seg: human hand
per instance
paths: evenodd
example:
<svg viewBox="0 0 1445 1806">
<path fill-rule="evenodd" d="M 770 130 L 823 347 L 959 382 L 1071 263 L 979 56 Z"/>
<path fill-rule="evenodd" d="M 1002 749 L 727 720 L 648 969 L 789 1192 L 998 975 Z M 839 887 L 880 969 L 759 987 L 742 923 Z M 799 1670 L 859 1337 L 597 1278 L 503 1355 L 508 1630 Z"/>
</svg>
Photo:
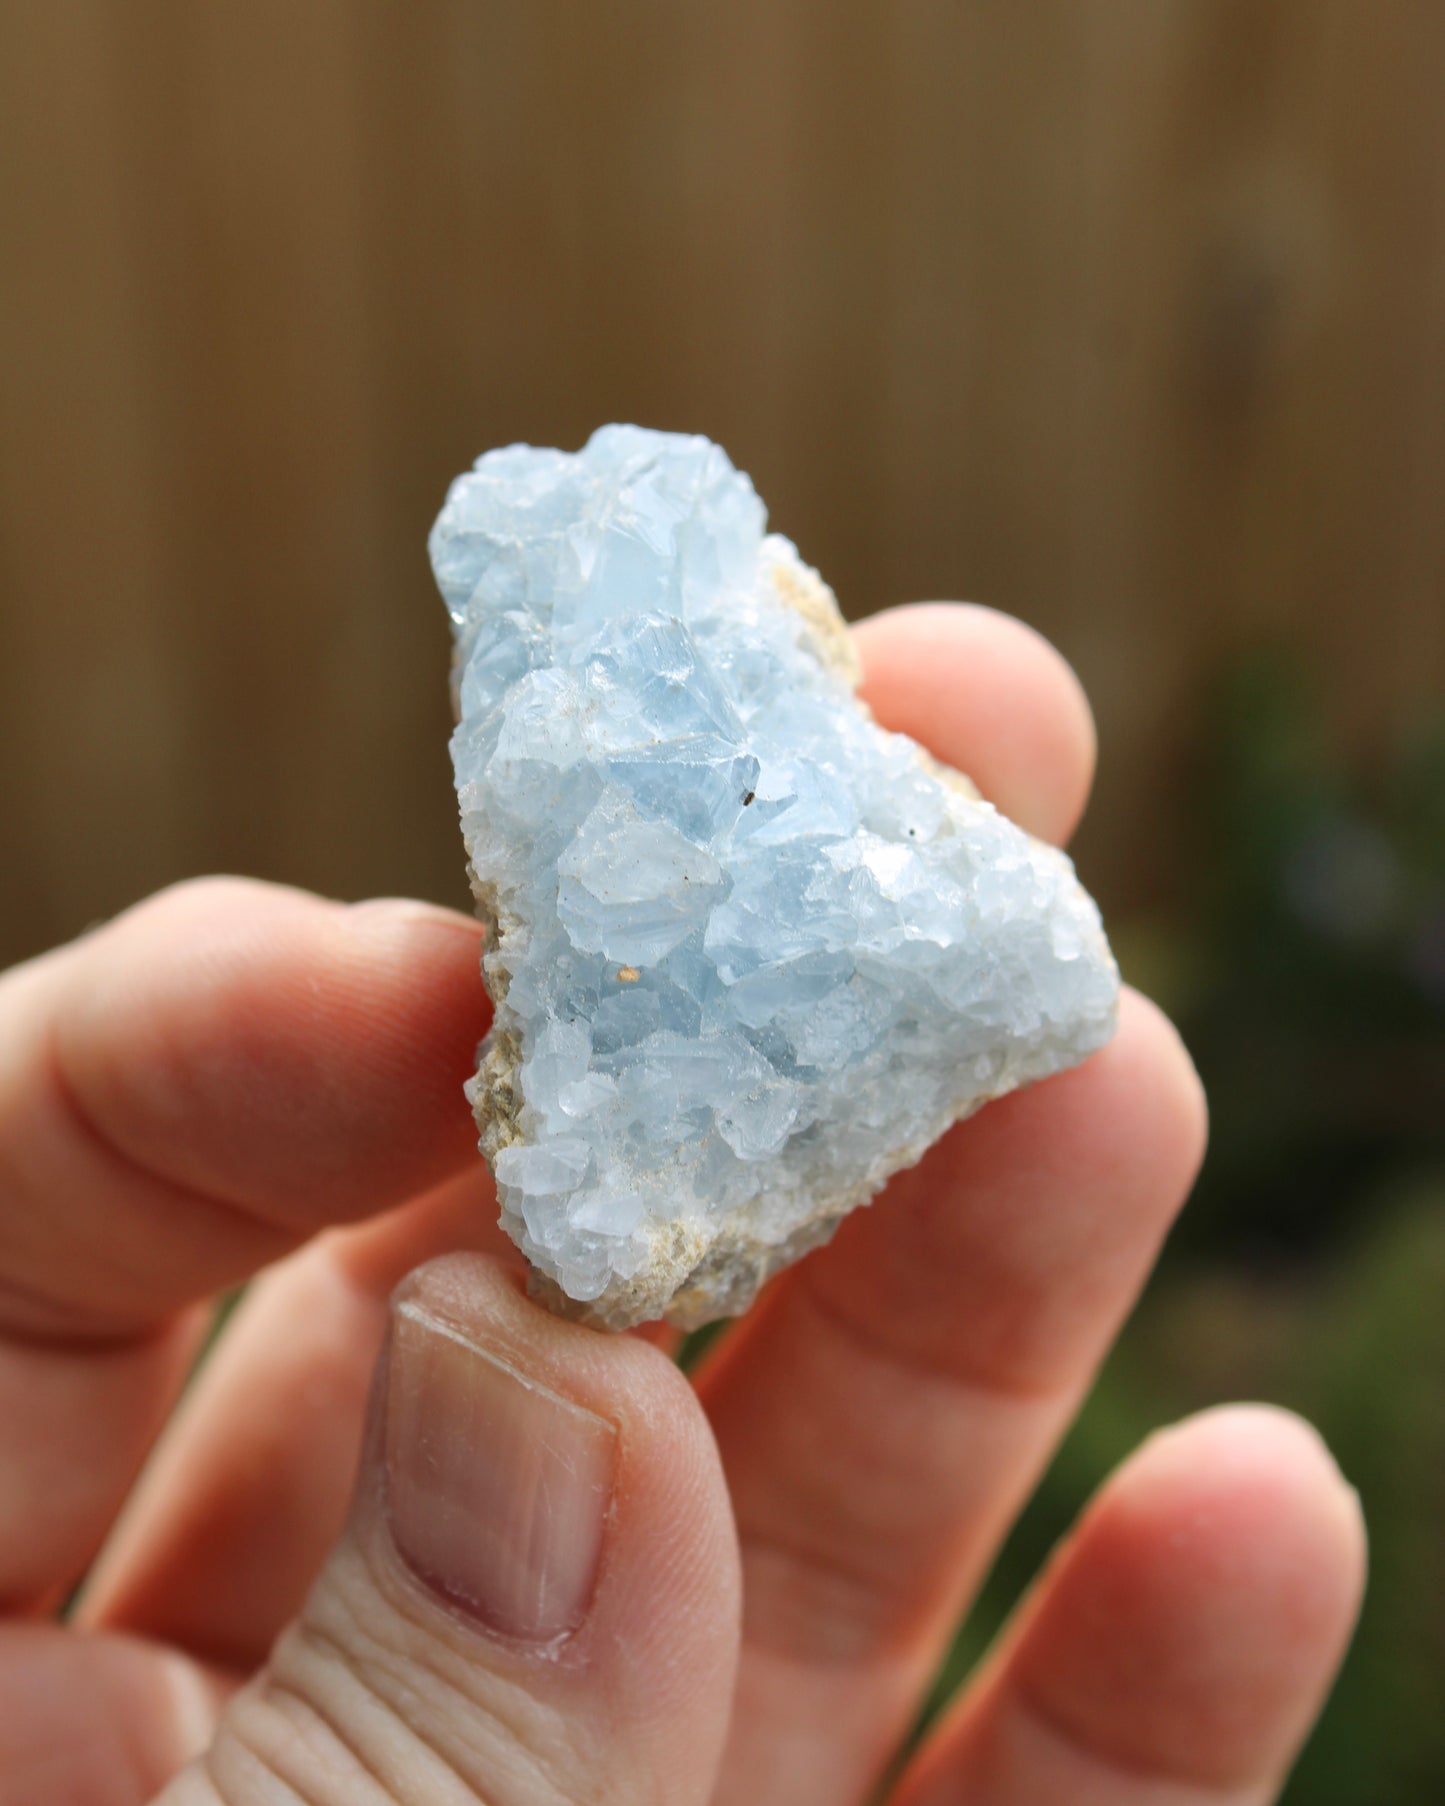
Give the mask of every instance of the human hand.
<svg viewBox="0 0 1445 1806">
<path fill-rule="evenodd" d="M 269 886 L 216 880 L 180 888 L 0 980 L 0 1591 L 0 1806 L 134 1806 L 157 1795 L 169 1803 L 721 1806 L 850 1806 L 869 1798 L 912 1720 L 954 1624 L 1082 1398 L 1150 1266 L 1201 1156 L 1204 1108 L 1186 1054 L 1158 1012 L 1126 995 L 1118 1038 L 1078 1069 L 988 1107 L 773 1287 L 688 1384 L 653 1336 L 608 1337 L 550 1317 L 525 1300 L 459 1090 L 486 1020 L 474 923 L 418 904 L 337 905 Z M 990 1660 L 890 1794 L 891 1806 L 1247 1806 L 1272 1799 L 1335 1669 L 1359 1602 L 1364 1546 L 1357 1506 L 1313 1431 L 1275 1410 L 1234 1407 L 1152 1438 L 1096 1497 Z M 1070 673 L 1028 630 L 983 610 L 936 605 L 896 611 L 857 630 L 874 709 L 964 771 L 1025 827 L 1061 840 L 1081 811 L 1093 760 L 1088 714 Z M 195 1384 L 175 1403 L 216 1291 L 259 1273 Z M 87 1566 L 91 1572 L 67 1627 L 48 1617 Z"/>
</svg>

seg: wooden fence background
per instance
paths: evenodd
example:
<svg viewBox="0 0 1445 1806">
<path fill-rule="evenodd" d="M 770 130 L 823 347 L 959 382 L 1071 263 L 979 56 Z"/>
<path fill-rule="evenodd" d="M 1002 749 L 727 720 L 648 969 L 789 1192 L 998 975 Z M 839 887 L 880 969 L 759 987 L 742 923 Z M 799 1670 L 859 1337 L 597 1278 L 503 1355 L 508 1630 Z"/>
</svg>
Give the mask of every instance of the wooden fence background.
<svg viewBox="0 0 1445 1806">
<path fill-rule="evenodd" d="M 1445 687 L 1445 7 L 1434 0 L 655 0 L 651 4 L 478 0 L 0 0 L 0 963 L 46 944 L 178 874 L 247 869 L 346 894 L 407 889 L 458 900 L 462 887 L 444 751 L 446 631 L 424 564 L 424 535 L 449 477 L 486 445 L 516 438 L 573 445 L 609 417 L 704 430 L 725 444 L 853 614 L 913 595 L 970 595 L 1016 611 L 1054 637 L 1088 681 L 1102 726 L 1102 779 L 1079 852 L 1086 877 L 1115 910 L 1166 897 L 1180 844 L 1189 727 L 1203 683 L 1225 655 L 1267 633 L 1297 644 L 1347 741 L 1375 744 Z"/>
</svg>

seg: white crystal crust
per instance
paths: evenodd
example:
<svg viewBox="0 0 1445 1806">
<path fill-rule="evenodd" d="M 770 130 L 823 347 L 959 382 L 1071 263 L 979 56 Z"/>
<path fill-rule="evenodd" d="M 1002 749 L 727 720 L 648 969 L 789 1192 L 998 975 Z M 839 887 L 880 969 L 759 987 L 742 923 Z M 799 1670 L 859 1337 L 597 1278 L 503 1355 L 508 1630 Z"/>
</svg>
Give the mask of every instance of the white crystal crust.
<svg viewBox="0 0 1445 1806">
<path fill-rule="evenodd" d="M 785 539 L 765 533 L 765 510 L 748 481 L 708 439 L 611 425 L 576 455 L 518 445 L 487 453 L 453 485 L 430 538 L 431 559 L 456 631 L 454 768 L 475 893 L 490 930 L 482 964 L 496 1013 L 470 1094 L 497 1183 L 504 1225 L 541 1276 L 548 1301 L 613 1328 L 663 1315 L 688 1326 L 743 1308 L 772 1271 L 825 1238 L 840 1218 L 983 1102 L 1078 1062 L 1112 1033 L 1119 981 L 1096 911 L 1063 854 L 1030 838 L 904 738 L 881 729 L 852 693 L 857 670 L 831 594 Z"/>
</svg>

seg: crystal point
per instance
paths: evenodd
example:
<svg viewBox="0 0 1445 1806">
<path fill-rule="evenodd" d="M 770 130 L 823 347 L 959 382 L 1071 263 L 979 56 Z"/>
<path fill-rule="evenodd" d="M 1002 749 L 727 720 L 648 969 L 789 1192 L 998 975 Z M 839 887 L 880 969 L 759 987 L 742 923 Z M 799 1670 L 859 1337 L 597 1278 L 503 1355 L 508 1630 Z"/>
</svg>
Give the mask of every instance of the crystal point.
<svg viewBox="0 0 1445 1806">
<path fill-rule="evenodd" d="M 430 538 L 432 561 L 456 634 L 454 768 L 475 892 L 490 931 L 482 966 L 497 1010 L 470 1094 L 508 1231 L 527 1256 L 549 1303 L 614 1328 L 664 1315 L 686 1327 L 744 1308 L 769 1274 L 814 1245 L 951 1125 L 990 1099 L 1078 1062 L 1113 1032 L 1118 978 L 1096 911 L 1063 854 L 1030 838 L 904 737 L 883 731 L 853 695 L 858 670 L 832 594 L 786 540 L 765 533 L 765 512 L 748 479 L 707 439 L 606 426 L 577 454 L 515 446 L 489 453 L 454 483 Z"/>
</svg>

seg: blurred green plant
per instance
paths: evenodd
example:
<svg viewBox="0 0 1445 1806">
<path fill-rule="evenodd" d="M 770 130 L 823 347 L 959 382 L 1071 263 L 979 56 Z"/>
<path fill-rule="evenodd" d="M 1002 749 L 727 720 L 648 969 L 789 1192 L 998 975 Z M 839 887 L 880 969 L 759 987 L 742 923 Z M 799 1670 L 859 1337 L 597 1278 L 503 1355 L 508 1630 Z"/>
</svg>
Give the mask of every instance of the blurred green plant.
<svg viewBox="0 0 1445 1806">
<path fill-rule="evenodd" d="M 1180 1023 L 1211 1097 L 1212 1147 L 1195 1194 L 1140 1307 L 1074 1429 L 1006 1546 L 940 1677 L 929 1717 L 976 1662 L 1085 1498 L 1152 1427 L 1224 1398 L 1264 1397 L 1298 1408 L 1318 1424 L 1362 1498 L 1372 1541 L 1372 1577 L 1362 1622 L 1339 1685 L 1285 1796 L 1290 1806 L 1410 1806 L 1445 1797 L 1445 1024 L 1445 715 L 1416 726 L 1373 771 L 1353 769 L 1329 747 L 1299 671 L 1286 658 L 1260 657 L 1228 674 L 1201 734 L 1201 863 L 1187 894 L 1198 901 L 1164 920 L 1127 925 L 1114 938 L 1126 974 L 1156 994 Z"/>
<path fill-rule="evenodd" d="M 1193 971 L 1191 992 L 1173 1001 L 1211 1095 L 1211 1155 L 1172 1254 L 1214 1252 L 1293 1265 L 1316 1251 L 1328 1252 L 1373 1210 L 1369 1200 L 1385 1177 L 1445 1171 L 1445 720 L 1418 725 L 1374 774 L 1350 771 L 1327 744 L 1301 679 L 1279 660 L 1258 660 L 1233 674 L 1221 689 L 1206 765 L 1208 868 L 1196 874 L 1200 918 L 1178 923 L 1179 967 Z"/>
</svg>

